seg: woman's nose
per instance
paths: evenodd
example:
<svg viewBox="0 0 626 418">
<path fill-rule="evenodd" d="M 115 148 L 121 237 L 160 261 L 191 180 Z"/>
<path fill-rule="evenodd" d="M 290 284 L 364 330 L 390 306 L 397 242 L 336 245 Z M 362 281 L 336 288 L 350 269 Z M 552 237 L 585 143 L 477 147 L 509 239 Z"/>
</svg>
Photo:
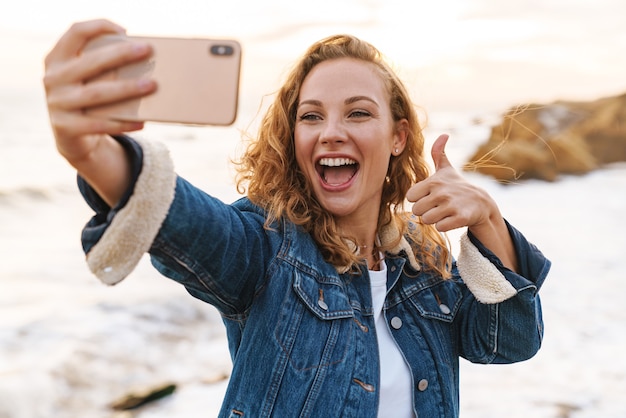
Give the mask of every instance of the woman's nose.
<svg viewBox="0 0 626 418">
<path fill-rule="evenodd" d="M 347 139 L 347 135 L 344 124 L 339 120 L 332 118 L 326 119 L 326 121 L 320 133 L 319 139 L 321 143 L 332 143 L 343 142 Z"/>
</svg>

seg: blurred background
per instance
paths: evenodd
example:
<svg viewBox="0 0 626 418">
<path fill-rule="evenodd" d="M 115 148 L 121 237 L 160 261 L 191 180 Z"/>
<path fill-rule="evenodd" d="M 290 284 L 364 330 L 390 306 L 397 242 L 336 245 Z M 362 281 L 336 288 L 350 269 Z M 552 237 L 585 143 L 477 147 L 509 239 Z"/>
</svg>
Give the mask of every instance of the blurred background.
<svg viewBox="0 0 626 418">
<path fill-rule="evenodd" d="M 589 100 L 626 93 L 626 3 L 620 0 L 507 0 L 446 0 L 436 1 L 362 0 L 299 2 L 288 0 L 171 1 L 151 0 L 88 2 L 77 0 L 21 0 L 0 14 L 0 332 L 0 417 L 121 417 L 107 405 L 136 386 L 173 382 L 179 387 L 173 396 L 127 415 L 144 418 L 216 416 L 227 380 L 230 362 L 219 315 L 155 273 L 146 260 L 128 280 L 113 288 L 104 287 L 88 272 L 80 246 L 80 230 L 91 214 L 76 192 L 75 174 L 55 152 L 42 86 L 43 58 L 72 22 L 105 17 L 126 27 L 129 34 L 237 38 L 244 48 L 240 90 L 240 114 L 233 127 L 188 127 L 150 123 L 140 135 L 167 143 L 178 172 L 207 191 L 229 202 L 237 198 L 229 159 L 239 153 L 242 133 L 253 133 L 260 114 L 292 64 L 312 42 L 335 33 L 352 33 L 374 44 L 387 56 L 411 91 L 414 100 L 429 117 L 425 132 L 429 145 L 442 131 L 452 134 L 447 153 L 459 168 L 488 136 L 508 107 L 525 103 L 548 103 L 558 100 Z M 564 176 L 551 183 L 533 180 L 505 186 L 473 172 L 466 175 L 495 196 L 506 216 L 555 263 L 542 292 L 546 329 L 544 347 L 534 359 L 517 365 L 484 367 L 463 363 L 461 382 L 462 417 L 626 417 L 626 363 L 620 360 L 626 347 L 626 312 L 621 295 L 626 289 L 618 263 L 626 254 L 626 229 L 622 218 L 626 210 L 626 165 L 616 162 L 584 176 Z"/>
</svg>

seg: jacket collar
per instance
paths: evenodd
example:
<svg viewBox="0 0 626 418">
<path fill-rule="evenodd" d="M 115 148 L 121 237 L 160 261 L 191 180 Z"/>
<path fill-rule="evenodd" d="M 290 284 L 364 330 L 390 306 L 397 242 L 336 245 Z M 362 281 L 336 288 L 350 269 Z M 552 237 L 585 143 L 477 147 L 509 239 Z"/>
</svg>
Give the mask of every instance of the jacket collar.
<svg viewBox="0 0 626 418">
<path fill-rule="evenodd" d="M 389 250 L 387 254 L 394 255 L 398 255 L 404 251 L 407 259 L 412 268 L 417 271 L 421 271 L 421 267 L 415 256 L 414 251 L 406 238 L 402 235 L 398 244 Z M 393 222 L 383 227 L 379 235 L 379 238 L 382 246 L 386 246 L 397 240 L 400 232 Z M 337 266 L 337 271 L 341 274 L 348 272 L 352 266 Z M 349 245 L 353 251 L 357 251 L 356 245 L 350 241 Z"/>
</svg>

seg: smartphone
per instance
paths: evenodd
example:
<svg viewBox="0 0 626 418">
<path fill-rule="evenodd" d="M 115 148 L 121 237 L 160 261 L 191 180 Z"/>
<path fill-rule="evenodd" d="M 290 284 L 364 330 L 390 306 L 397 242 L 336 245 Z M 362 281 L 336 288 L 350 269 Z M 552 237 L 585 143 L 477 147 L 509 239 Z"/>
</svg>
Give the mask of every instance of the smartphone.
<svg viewBox="0 0 626 418">
<path fill-rule="evenodd" d="M 231 125 L 235 121 L 237 114 L 241 57 L 241 47 L 238 41 L 195 38 L 136 37 L 121 35 L 103 35 L 89 42 L 83 53 L 108 45 L 120 42 L 137 41 L 149 43 L 153 49 L 153 55 L 146 60 L 130 64 L 105 73 L 86 82 L 105 79 L 152 78 L 157 82 L 157 90 L 152 95 L 87 109 L 87 113 L 115 120 L 132 121 L 146 121 L 198 125 Z"/>
</svg>

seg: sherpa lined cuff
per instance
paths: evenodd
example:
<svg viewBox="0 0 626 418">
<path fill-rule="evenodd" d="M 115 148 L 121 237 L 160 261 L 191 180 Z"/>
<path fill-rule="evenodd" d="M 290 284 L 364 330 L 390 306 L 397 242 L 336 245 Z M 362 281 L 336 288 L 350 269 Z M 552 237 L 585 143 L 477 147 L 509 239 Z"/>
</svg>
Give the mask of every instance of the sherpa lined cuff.
<svg viewBox="0 0 626 418">
<path fill-rule="evenodd" d="M 471 292 L 478 301 L 485 304 L 494 304 L 502 302 L 516 295 L 517 291 L 514 287 L 488 258 L 484 256 L 472 242 L 466 232 L 462 236 L 460 242 L 460 251 L 457 263 L 458 270 L 463 280 Z"/>
<path fill-rule="evenodd" d="M 113 214 L 99 240 L 87 252 L 87 263 L 91 271 L 105 284 L 113 285 L 121 281 L 133 271 L 143 256 L 150 248 L 167 214 L 174 197 L 176 178 L 173 163 L 165 146 L 156 142 L 137 140 L 143 155 L 143 163 L 132 193 L 125 205 Z"/>
</svg>

